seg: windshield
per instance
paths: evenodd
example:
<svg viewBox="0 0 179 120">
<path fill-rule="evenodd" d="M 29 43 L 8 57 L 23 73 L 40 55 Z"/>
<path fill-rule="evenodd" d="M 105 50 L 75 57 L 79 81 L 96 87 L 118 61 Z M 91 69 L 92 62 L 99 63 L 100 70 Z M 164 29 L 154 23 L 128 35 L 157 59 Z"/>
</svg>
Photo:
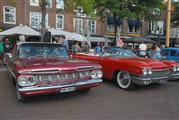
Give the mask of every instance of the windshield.
<svg viewBox="0 0 179 120">
<path fill-rule="evenodd" d="M 107 56 L 118 57 L 137 57 L 131 50 L 127 49 L 123 49 L 116 47 L 112 47 L 110 48 L 104 48 L 104 50 L 103 54 Z"/>
<path fill-rule="evenodd" d="M 37 57 L 56 57 L 60 58 L 61 57 L 68 57 L 68 54 L 64 46 L 57 44 L 42 44 L 32 43 L 29 43 L 25 44 L 21 44 L 19 50 L 19 58 Z"/>
</svg>

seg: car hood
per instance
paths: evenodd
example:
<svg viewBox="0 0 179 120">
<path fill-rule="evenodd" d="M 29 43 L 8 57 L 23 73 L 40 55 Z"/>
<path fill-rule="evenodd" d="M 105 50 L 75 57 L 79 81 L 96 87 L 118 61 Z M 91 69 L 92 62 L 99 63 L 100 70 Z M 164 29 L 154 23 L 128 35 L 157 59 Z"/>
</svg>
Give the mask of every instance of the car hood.
<svg viewBox="0 0 179 120">
<path fill-rule="evenodd" d="M 163 62 L 158 60 L 156 60 L 145 58 L 135 57 L 137 58 L 123 58 L 120 60 L 124 63 L 129 64 L 132 66 L 144 67 L 148 68 L 159 69 L 164 69 L 169 67 Z"/>
<path fill-rule="evenodd" d="M 73 59 L 61 58 L 27 58 L 25 59 L 19 59 L 14 62 L 19 70 L 20 71 L 26 71 L 37 70 L 41 69 L 42 70 L 59 69 L 60 71 L 63 70 L 77 70 L 78 68 L 82 68 L 84 70 L 86 68 L 92 69 L 99 68 L 101 67 L 98 64 L 92 63 L 88 61 L 82 60 Z"/>
</svg>

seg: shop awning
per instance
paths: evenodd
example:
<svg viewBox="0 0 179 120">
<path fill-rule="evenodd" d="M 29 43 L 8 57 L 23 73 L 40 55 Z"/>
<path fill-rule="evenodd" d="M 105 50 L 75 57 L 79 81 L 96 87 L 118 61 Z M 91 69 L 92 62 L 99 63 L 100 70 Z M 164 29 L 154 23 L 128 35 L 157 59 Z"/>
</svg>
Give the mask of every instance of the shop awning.
<svg viewBox="0 0 179 120">
<path fill-rule="evenodd" d="M 48 29 L 48 31 L 51 32 L 52 37 L 53 36 L 57 36 L 64 35 L 65 36 L 67 40 L 83 41 L 87 41 L 87 40 L 83 35 L 76 33 L 69 32 L 58 29 L 52 28 Z"/>
<path fill-rule="evenodd" d="M 133 26 L 141 26 L 142 25 L 141 21 L 137 20 L 128 20 L 128 25 Z"/>
<path fill-rule="evenodd" d="M 131 37 L 123 40 L 125 41 L 123 42 L 130 43 L 138 43 L 142 42 L 147 43 L 156 43 L 156 42 L 150 39 L 143 37 Z"/>
<path fill-rule="evenodd" d="M 24 25 L 20 25 L 18 26 L 17 26 L 13 28 L 8 29 L 2 32 L 0 32 L 0 35 L 5 35 L 3 36 L 12 35 L 19 35 L 34 36 L 40 36 L 40 33 L 36 31 L 30 27 L 26 25 L 22 26 Z"/>
<path fill-rule="evenodd" d="M 121 25 L 123 22 L 123 20 L 119 18 L 115 21 L 113 16 L 108 16 L 107 19 L 107 24 L 110 25 L 115 25 L 113 24 Z"/>
</svg>

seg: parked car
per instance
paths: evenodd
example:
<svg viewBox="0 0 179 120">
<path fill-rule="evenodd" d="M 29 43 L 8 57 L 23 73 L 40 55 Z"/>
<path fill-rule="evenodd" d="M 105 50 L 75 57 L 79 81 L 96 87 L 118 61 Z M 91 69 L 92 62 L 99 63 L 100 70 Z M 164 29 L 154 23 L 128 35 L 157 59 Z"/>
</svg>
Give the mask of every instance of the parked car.
<svg viewBox="0 0 179 120">
<path fill-rule="evenodd" d="M 16 45 L 13 54 L 6 54 L 6 63 L 12 76 L 13 80 L 16 85 L 16 91 L 18 100 L 22 101 L 26 100 L 28 96 L 40 95 L 45 94 L 56 93 L 60 93 L 76 91 L 78 90 L 82 92 L 89 92 L 90 88 L 98 86 L 102 81 L 102 76 L 101 65 L 87 61 L 72 59 L 68 56 L 65 46 L 60 44 L 48 43 L 39 43 L 31 42 L 29 43 L 20 43 Z"/>
<path fill-rule="evenodd" d="M 103 53 L 99 54 L 92 53 L 84 54 L 83 53 L 77 54 L 72 54 L 73 58 L 88 60 L 98 63 L 102 66 L 103 75 L 103 79 L 104 78 L 108 80 L 115 80 L 120 88 L 125 89 L 129 89 L 134 85 L 132 84 L 143 85 L 147 85 L 153 83 L 166 83 L 170 77 L 171 70 L 175 70 L 179 71 L 179 67 L 178 65 L 172 68 L 170 67 L 165 63 L 161 61 L 152 59 L 142 58 L 139 57 L 134 54 L 131 50 L 119 48 L 117 47 L 105 47 Z"/>
<path fill-rule="evenodd" d="M 149 58 L 159 60 L 163 62 L 169 66 L 171 71 L 170 76 L 171 76 L 169 80 L 178 80 L 179 78 L 179 70 L 176 69 L 179 69 L 177 66 L 179 66 L 179 62 L 178 64 L 177 62 L 172 60 L 168 60 L 167 57 L 162 55 L 161 52 L 157 51 L 159 52 L 157 52 L 154 50 L 155 51 L 151 50 L 149 52 L 148 50 L 149 56 Z"/>
<path fill-rule="evenodd" d="M 179 48 L 165 48 L 161 50 L 161 53 L 163 57 L 164 55 L 167 60 L 172 60 L 178 62 L 179 62 Z"/>
</svg>

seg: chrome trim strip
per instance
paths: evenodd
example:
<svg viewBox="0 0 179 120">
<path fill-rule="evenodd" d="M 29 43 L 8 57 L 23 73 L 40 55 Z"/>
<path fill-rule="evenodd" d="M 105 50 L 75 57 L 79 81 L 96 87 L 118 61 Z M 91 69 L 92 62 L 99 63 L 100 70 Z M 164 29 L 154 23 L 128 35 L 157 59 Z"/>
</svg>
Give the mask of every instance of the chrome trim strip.
<svg viewBox="0 0 179 120">
<path fill-rule="evenodd" d="M 170 69 L 161 69 L 155 70 L 157 69 L 150 69 L 153 71 L 170 71 Z"/>
<path fill-rule="evenodd" d="M 82 66 L 80 67 L 76 67 L 76 71 L 77 71 L 90 70 L 92 70 L 96 68 L 95 66 Z M 80 70 L 80 69 L 81 69 L 82 70 Z"/>
<path fill-rule="evenodd" d="M 145 78 L 135 77 L 131 77 L 131 79 L 135 80 L 135 79 L 143 81 L 154 80 L 166 79 L 170 78 L 166 76 L 167 77 L 161 77 L 155 78 L 157 77 L 151 78 Z"/>
<path fill-rule="evenodd" d="M 35 74 L 40 74 L 40 73 L 56 73 L 56 72 L 60 72 L 61 70 L 60 68 L 46 68 L 46 69 L 22 70 L 22 71 L 19 71 L 20 74 L 22 74 L 22 73 L 29 73 L 29 74 L 32 74 L 33 73 L 34 74 L 35 73 Z M 54 70 L 54 71 L 51 71 L 51 70 Z M 38 72 L 38 71 L 40 71 Z M 50 71 L 51 71 L 51 72 Z M 34 72 L 34 73 L 33 72 Z"/>
<path fill-rule="evenodd" d="M 67 85 L 63 85 L 53 86 L 39 87 L 34 86 L 30 87 L 28 87 L 18 88 L 18 91 L 23 92 L 30 91 L 43 90 L 54 89 L 58 89 L 66 87 L 79 86 L 91 84 L 98 83 L 100 83 L 104 80 L 100 79 L 93 79 L 86 81 L 82 81 L 75 83 Z"/>
<path fill-rule="evenodd" d="M 171 72 L 171 76 L 179 76 L 179 73 L 176 73 L 172 74 Z"/>
</svg>

